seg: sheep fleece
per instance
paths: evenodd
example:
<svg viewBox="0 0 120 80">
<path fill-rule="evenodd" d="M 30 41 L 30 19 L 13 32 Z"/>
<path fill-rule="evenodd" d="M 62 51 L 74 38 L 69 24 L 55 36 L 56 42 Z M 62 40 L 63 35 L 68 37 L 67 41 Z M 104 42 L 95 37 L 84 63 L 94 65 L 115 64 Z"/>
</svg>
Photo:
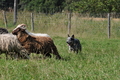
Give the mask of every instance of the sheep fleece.
<svg viewBox="0 0 120 80">
<path fill-rule="evenodd" d="M 39 53 L 40 51 L 44 52 L 48 53 L 47 52 L 49 53 L 50 52 L 52 52 L 51 49 L 51 47 L 56 48 L 54 44 L 52 39 L 48 37 L 44 37 L 40 36 L 42 37 L 38 36 L 31 36 L 33 37 L 29 36 L 26 40 L 27 41 L 22 44 L 24 47 L 25 48 L 30 52 L 34 52 Z"/>
<path fill-rule="evenodd" d="M 2 52 L 7 51 L 13 52 L 14 51 L 20 49 L 22 49 L 22 47 L 18 41 L 17 37 L 11 34 L 1 34 L 0 37 L 0 50 L 2 50 Z"/>
</svg>

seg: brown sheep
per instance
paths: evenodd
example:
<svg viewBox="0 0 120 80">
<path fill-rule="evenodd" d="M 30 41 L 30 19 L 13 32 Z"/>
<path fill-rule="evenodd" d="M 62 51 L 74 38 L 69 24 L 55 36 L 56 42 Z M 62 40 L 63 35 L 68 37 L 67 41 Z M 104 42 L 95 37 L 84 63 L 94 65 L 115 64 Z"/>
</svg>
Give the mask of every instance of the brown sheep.
<svg viewBox="0 0 120 80">
<path fill-rule="evenodd" d="M 25 26 L 27 25 L 23 24 L 21 24 L 17 26 L 12 32 L 13 35 L 16 35 L 19 41 L 23 47 L 31 53 L 35 53 L 39 54 L 40 53 L 44 55 L 45 56 L 51 57 L 50 53 L 54 53 L 52 54 L 56 55 L 56 59 L 61 59 L 61 58 L 53 41 L 50 37 L 39 36 L 35 36 L 29 35 L 29 33 L 30 32 L 26 31 L 26 27 Z"/>
</svg>

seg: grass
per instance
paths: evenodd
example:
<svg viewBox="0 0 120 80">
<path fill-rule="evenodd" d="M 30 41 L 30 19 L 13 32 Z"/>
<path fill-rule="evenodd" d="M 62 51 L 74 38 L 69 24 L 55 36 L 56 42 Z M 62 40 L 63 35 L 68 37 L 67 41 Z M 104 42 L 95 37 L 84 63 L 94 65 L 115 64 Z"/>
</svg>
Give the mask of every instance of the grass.
<svg viewBox="0 0 120 80">
<path fill-rule="evenodd" d="M 71 53 L 68 52 L 68 47 L 66 43 L 67 33 L 67 18 L 65 14 L 63 15 L 57 14 L 50 16 L 42 15 L 44 14 L 38 15 L 34 18 L 35 20 L 35 31 L 33 32 L 38 32 L 47 33 L 52 37 L 60 55 L 65 59 L 63 60 L 57 60 L 53 57 L 44 59 L 43 60 L 42 55 L 32 54 L 30 60 L 7 60 L 5 59 L 5 55 L 3 54 L 0 55 L 1 59 L 0 60 L 1 65 L 0 66 L 0 80 L 119 80 L 120 78 L 119 74 L 120 74 L 120 54 L 119 48 L 120 50 L 119 31 L 119 27 L 120 23 L 112 19 L 111 24 L 112 25 L 111 30 L 111 37 L 109 40 L 107 37 L 107 29 L 106 24 L 107 26 L 107 20 L 101 20 L 99 19 L 97 20 L 93 18 L 87 19 L 80 17 L 72 16 L 72 25 L 71 34 L 75 34 L 75 37 L 79 39 L 81 42 L 82 46 L 82 50 L 79 54 Z M 23 22 L 29 26 L 30 26 L 30 21 L 27 15 L 29 13 L 25 13 L 24 17 L 19 17 L 19 20 L 17 24 L 22 23 L 24 23 Z M 16 25 L 12 25 L 12 21 L 10 21 L 8 26 L 8 30 L 11 32 L 13 30 Z M 1 20 L 0 25 L 4 25 Z M 30 32 L 30 27 L 28 27 L 28 28 Z"/>
</svg>

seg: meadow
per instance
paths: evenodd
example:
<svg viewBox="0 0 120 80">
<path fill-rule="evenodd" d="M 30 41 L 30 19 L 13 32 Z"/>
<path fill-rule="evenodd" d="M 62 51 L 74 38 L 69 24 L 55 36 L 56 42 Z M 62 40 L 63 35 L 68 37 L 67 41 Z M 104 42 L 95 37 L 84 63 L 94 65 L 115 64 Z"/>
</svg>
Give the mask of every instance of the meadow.
<svg viewBox="0 0 120 80">
<path fill-rule="evenodd" d="M 108 39 L 107 32 L 107 18 L 99 18 L 87 17 L 89 16 L 84 17 L 79 15 L 73 14 L 71 20 L 71 30 L 70 35 L 74 34 L 77 39 L 79 39 L 82 45 L 82 51 L 77 54 L 70 52 L 69 54 L 68 50 L 68 46 L 66 42 L 67 34 L 68 34 L 67 25 L 68 21 L 67 14 L 65 13 L 57 13 L 53 15 L 37 14 L 34 13 L 34 24 L 35 28 L 34 32 L 37 33 L 45 33 L 49 34 L 54 41 L 55 44 L 59 52 L 59 53 L 64 60 L 56 60 L 53 55 L 52 58 L 48 58 L 44 59 L 41 54 L 34 54 L 34 53 L 30 55 L 31 59 L 27 60 L 21 59 L 23 60 L 10 60 L 12 59 L 7 60 L 5 59 L 5 55 L 3 54 L 0 55 L 1 59 L 0 60 L 0 80 L 119 80 L 120 78 L 119 73 L 120 75 L 120 50 L 119 52 L 120 44 L 120 24 L 119 19 L 115 19 L 111 17 L 111 35 L 110 39 Z M 8 29 L 10 33 L 18 24 L 24 23 L 28 25 L 28 30 L 31 31 L 31 27 L 30 14 L 29 12 L 19 12 L 18 15 L 18 21 L 16 25 L 13 25 L 13 14 L 9 12 L 7 15 L 8 25 L 7 29 Z M 2 13 L 0 15 L 0 27 L 4 27 L 4 23 Z"/>
</svg>

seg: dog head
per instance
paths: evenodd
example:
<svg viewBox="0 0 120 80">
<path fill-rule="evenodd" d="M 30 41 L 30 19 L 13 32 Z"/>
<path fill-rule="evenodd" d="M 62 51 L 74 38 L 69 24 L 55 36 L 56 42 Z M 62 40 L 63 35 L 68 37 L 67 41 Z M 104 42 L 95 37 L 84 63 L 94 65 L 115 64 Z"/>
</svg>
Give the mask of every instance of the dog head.
<svg viewBox="0 0 120 80">
<path fill-rule="evenodd" d="M 68 39 L 67 37 L 66 43 L 70 46 L 72 46 L 74 43 L 74 35 L 73 35 L 70 37 L 69 33 L 68 35 Z"/>
</svg>

